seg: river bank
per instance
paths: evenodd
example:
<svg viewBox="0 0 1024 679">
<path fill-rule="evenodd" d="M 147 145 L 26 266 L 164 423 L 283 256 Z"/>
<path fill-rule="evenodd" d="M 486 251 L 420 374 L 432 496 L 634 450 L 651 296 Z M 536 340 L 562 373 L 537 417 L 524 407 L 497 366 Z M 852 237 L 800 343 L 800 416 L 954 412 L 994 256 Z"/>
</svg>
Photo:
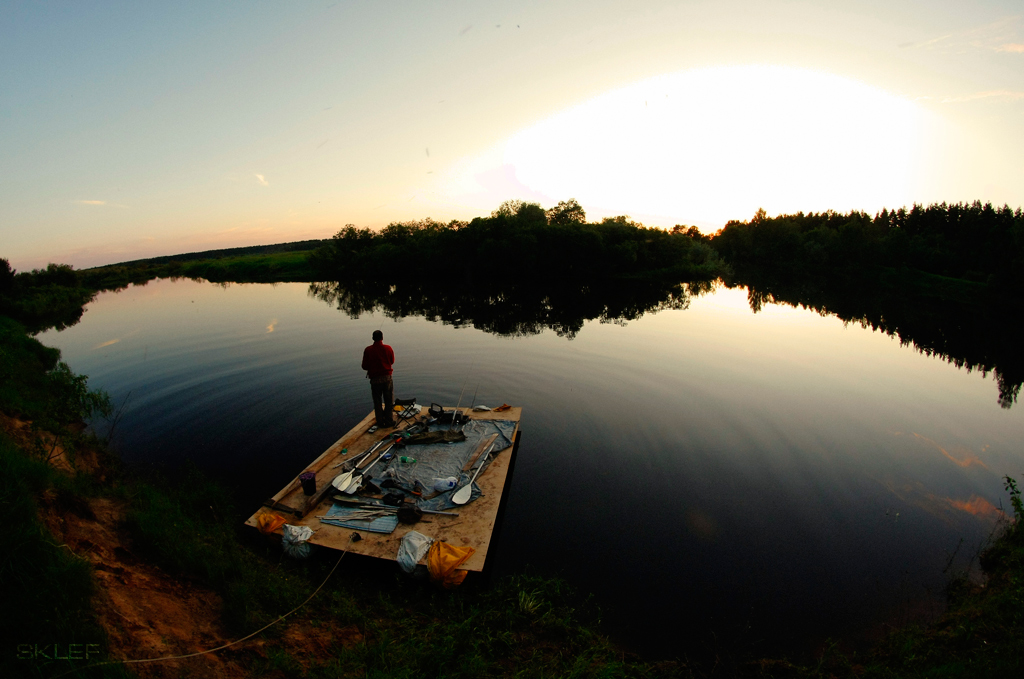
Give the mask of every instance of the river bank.
<svg viewBox="0 0 1024 679">
<path fill-rule="evenodd" d="M 99 415 L 105 399 L 88 389 L 83 377 L 58 369 L 59 357 L 7 320 L 6 359 L 26 369 L 8 376 L 4 424 L 2 482 L 5 514 L 20 531 L 13 539 L 21 545 L 5 562 L 4 599 L 16 611 L 33 611 L 31 616 L 6 615 L 4 662 L 12 675 L 47 677 L 72 668 L 78 676 L 171 676 L 181 671 L 210 676 L 514 676 L 518 673 L 557 676 L 838 676 L 929 676 L 940 669 L 947 676 L 979 676 L 979 672 L 1011 672 L 1019 664 L 1021 559 L 1019 510 L 981 562 L 988 575 L 985 588 L 965 579 L 954 579 L 948 612 L 931 626 L 897 628 L 870 652 L 843 652 L 843 645 L 829 642 L 807 657 L 778 658 L 726 646 L 712 647 L 684 639 L 655 663 L 631 654 L 602 634 L 602 612 L 563 580 L 519 574 L 493 583 L 481 582 L 449 594 L 347 558 L 329 579 L 337 559 L 327 553 L 304 563 L 283 559 L 278 549 L 241 530 L 241 514 L 227 491 L 193 468 L 176 477 L 125 467 L 66 413 Z M 300 610 L 251 641 L 196 658 L 120 668 L 117 664 L 85 669 L 89 662 L 185 655 L 232 643 L 286 614 L 328 580 L 322 591 Z M 58 426 L 56 433 L 35 423 L 48 420 Z M 54 416 L 60 403 L 65 416 Z"/>
<path fill-rule="evenodd" d="M 678 648 L 678 657 L 648 663 L 601 635 L 601 611 L 564 581 L 521 575 L 492 583 L 481 579 L 451 593 L 405 578 L 376 564 L 322 553 L 307 561 L 292 561 L 254 534 L 243 533 L 229 493 L 193 469 L 175 478 L 143 477 L 109 457 L 102 443 L 83 434 L 45 461 L 37 456 L 30 422 L 4 416 L 0 460 L 5 514 L 17 529 L 21 547 L 5 562 L 6 648 L 1 664 L 7 676 L 50 677 L 71 669 L 73 676 L 252 676 L 523 676 L 686 677 L 734 676 L 821 677 L 1012 676 L 1021 659 L 1021 573 L 1024 556 L 1019 492 L 1010 484 L 1014 517 L 983 555 L 984 583 L 956 577 L 949 586 L 949 609 L 930 626 L 894 629 L 869 653 L 843 653 L 839 641 L 826 644 L 814 658 L 753 658 L 724 649 Z M 315 592 L 308 603 L 255 638 L 216 653 L 153 663 L 121 665 L 117 661 L 187 655 L 230 644 L 293 610 Z M 32 611 L 31 616 L 10 617 L 15 610 Z"/>
</svg>

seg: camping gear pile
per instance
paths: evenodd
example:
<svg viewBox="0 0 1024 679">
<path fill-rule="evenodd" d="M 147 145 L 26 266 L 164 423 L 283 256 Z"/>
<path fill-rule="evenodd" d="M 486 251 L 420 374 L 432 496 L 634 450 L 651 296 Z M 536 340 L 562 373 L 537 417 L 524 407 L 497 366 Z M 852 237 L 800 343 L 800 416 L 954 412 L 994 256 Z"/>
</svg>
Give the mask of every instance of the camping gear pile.
<svg viewBox="0 0 1024 679">
<path fill-rule="evenodd" d="M 322 490 L 312 495 L 308 489 L 317 487 L 315 475 L 307 472 L 300 480 L 307 497 L 307 513 L 325 497 L 332 501 L 327 512 L 316 516 L 323 530 L 345 529 L 371 533 L 391 534 L 400 524 L 415 525 L 429 514 L 458 518 L 460 508 L 473 502 L 483 494 L 476 480 L 485 474 L 495 456 L 511 447 L 517 422 L 497 419 L 472 419 L 469 408 L 447 410 L 435 403 L 425 410 L 416 404 L 416 399 L 396 400 L 397 429 L 328 469 L 320 468 Z M 427 538 L 399 554 L 399 563 L 416 555 L 413 565 L 429 551 L 427 561 L 431 576 L 444 587 L 453 587 L 461 582 L 466 572 L 457 568 L 475 553 L 472 547 L 458 547 Z M 288 551 L 300 557 L 308 553 L 307 536 L 290 531 Z M 410 530 L 401 541 L 404 547 L 409 536 L 422 535 Z M 471 409 L 481 414 L 490 410 L 483 406 Z M 366 432 L 371 433 L 378 428 L 372 425 Z M 508 410 L 508 405 L 494 410 Z"/>
</svg>

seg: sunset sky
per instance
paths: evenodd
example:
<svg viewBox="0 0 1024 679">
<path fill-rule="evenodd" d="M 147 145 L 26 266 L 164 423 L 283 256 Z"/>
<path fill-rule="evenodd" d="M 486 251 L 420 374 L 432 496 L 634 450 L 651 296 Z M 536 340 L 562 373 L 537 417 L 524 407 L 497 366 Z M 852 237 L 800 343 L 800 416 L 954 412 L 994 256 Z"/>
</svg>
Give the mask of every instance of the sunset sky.
<svg viewBox="0 0 1024 679">
<path fill-rule="evenodd" d="M 1024 12 L 1019 0 L 788 2 L 745 0 L 705 2 L 454 2 L 358 3 L 328 0 L 321 2 L 39 3 L 3 2 L 0 7 L 0 253 L 21 271 L 55 261 L 85 267 L 160 254 L 328 237 L 347 223 L 376 228 L 397 220 L 473 218 L 514 197 L 549 206 L 574 196 L 593 219 L 624 213 L 650 226 L 695 225 L 709 232 L 764 207 L 769 213 L 861 209 L 870 213 L 916 202 L 987 201 L 1024 206 Z"/>
</svg>

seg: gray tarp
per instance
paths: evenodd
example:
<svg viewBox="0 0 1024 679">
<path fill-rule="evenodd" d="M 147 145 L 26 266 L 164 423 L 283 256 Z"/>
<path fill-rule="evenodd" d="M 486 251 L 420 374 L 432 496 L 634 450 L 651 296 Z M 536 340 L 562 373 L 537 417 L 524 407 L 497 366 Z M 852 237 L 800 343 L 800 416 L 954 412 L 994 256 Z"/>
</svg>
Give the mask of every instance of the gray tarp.
<svg viewBox="0 0 1024 679">
<path fill-rule="evenodd" d="M 434 479 L 452 476 L 459 478 L 458 488 L 467 482 L 480 463 L 479 459 L 467 473 L 461 473 L 462 469 L 476 450 L 482 439 L 495 433 L 499 434 L 491 450 L 491 458 L 512 445 L 511 439 L 516 425 L 514 421 L 492 420 L 470 420 L 462 430 L 466 436 L 466 441 L 457 443 L 444 443 L 391 448 L 396 456 L 385 466 L 383 461 L 372 470 L 372 482 L 379 487 L 385 479 L 392 478 L 404 487 L 412 488 L 417 480 L 427 489 L 423 494 L 428 497 L 433 494 Z M 457 507 L 449 501 L 454 489 L 427 500 L 418 500 L 417 507 L 434 510 Z M 403 463 L 397 458 L 402 455 L 415 458 L 416 463 Z M 482 495 L 479 487 L 474 483 L 472 500 Z M 433 425 L 430 430 L 447 430 L 447 425 Z M 391 477 L 388 469 L 394 470 Z"/>
</svg>

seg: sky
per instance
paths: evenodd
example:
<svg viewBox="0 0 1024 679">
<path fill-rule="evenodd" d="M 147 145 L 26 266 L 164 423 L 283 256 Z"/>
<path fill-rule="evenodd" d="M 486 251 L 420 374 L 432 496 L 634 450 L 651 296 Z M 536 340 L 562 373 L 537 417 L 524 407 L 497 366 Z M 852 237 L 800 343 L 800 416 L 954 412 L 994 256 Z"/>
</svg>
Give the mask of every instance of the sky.
<svg viewBox="0 0 1024 679">
<path fill-rule="evenodd" d="M 624 214 L 649 226 L 695 225 L 710 233 L 763 207 L 770 214 L 832 210 L 877 212 L 915 203 L 979 201 L 1020 208 L 1024 200 L 1024 10 L 1018 0 L 865 0 L 782 2 L 772 0 L 585 2 L 181 2 L 175 3 L 1 2 L 0 7 L 0 255 L 21 271 L 60 261 L 80 268 L 164 254 L 329 237 L 347 224 L 378 229 L 393 221 L 469 219 L 488 214 L 506 199 L 536 201 L 546 208 L 575 197 L 592 220 Z"/>
</svg>

